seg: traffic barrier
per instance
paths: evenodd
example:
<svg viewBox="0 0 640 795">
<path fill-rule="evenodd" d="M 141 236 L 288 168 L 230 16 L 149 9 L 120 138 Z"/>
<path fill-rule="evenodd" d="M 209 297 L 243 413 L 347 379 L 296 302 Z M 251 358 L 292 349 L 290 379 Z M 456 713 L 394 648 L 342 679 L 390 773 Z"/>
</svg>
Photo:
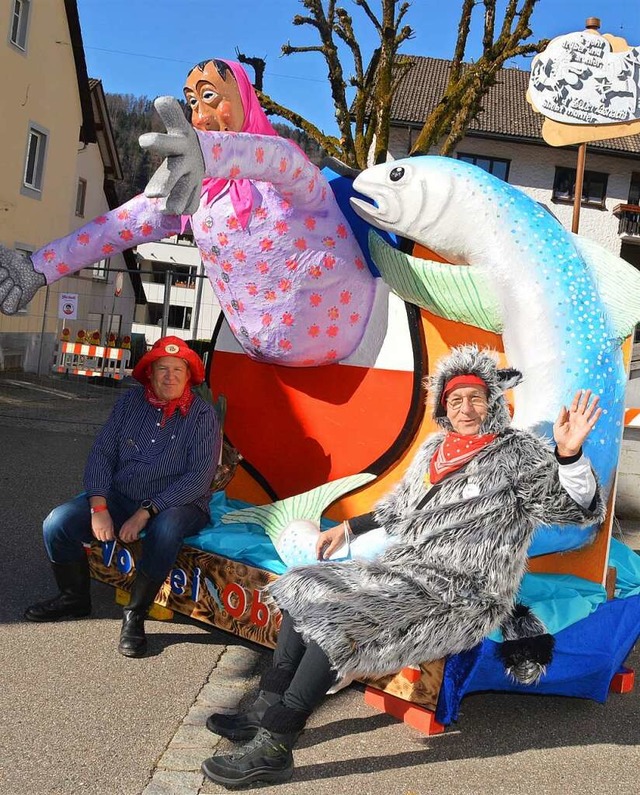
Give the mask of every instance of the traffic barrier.
<svg viewBox="0 0 640 795">
<path fill-rule="evenodd" d="M 55 362 L 52 369 L 56 372 L 89 377 L 106 377 L 120 380 L 124 378 L 131 354 L 130 350 L 119 348 L 61 341 L 59 346 Z"/>
</svg>

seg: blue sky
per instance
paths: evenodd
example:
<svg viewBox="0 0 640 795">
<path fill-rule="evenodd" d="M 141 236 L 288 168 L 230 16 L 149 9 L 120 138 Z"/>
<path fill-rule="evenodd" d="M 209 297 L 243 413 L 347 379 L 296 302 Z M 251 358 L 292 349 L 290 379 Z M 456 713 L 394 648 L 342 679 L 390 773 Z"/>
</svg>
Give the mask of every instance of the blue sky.
<svg viewBox="0 0 640 795">
<path fill-rule="evenodd" d="M 150 96 L 168 94 L 181 97 L 184 78 L 192 65 L 209 57 L 235 58 L 236 48 L 248 55 L 266 58 L 265 90 L 278 102 L 295 110 L 329 133 L 335 134 L 336 130 L 324 59 L 319 53 L 294 54 L 286 57 L 280 55 L 281 45 L 288 41 L 299 47 L 318 44 L 310 26 L 296 27 L 291 23 L 294 15 L 307 13 L 299 0 L 77 0 L 89 75 L 101 79 L 107 92 Z M 597 16 L 602 20 L 601 32 L 622 36 L 632 45 L 640 45 L 640 0 L 540 0 L 531 19 L 535 40 L 583 29 L 586 16 Z M 453 52 L 462 0 L 414 0 L 404 20 L 415 29 L 415 37 L 402 47 L 404 53 L 450 58 Z M 376 40 L 371 24 L 360 9 L 350 0 L 342 0 L 341 5 L 351 12 L 363 53 L 370 54 Z M 475 11 L 473 32 L 481 32 L 482 11 L 480 5 Z M 480 53 L 475 35 L 466 54 L 469 60 Z M 510 64 L 527 69 L 528 60 Z M 378 0 L 369 0 L 372 9 L 379 9 Z M 350 61 L 344 58 L 345 72 L 349 75 Z"/>
</svg>

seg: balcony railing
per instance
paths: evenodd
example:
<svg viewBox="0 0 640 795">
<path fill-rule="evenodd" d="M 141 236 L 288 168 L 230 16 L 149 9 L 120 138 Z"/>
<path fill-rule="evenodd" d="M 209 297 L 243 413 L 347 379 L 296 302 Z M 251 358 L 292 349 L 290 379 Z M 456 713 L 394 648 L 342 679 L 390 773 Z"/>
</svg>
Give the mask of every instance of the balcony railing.
<svg viewBox="0 0 640 795">
<path fill-rule="evenodd" d="M 613 214 L 619 218 L 618 234 L 627 236 L 640 238 L 640 206 L 629 204 L 618 204 L 613 210 Z"/>
</svg>

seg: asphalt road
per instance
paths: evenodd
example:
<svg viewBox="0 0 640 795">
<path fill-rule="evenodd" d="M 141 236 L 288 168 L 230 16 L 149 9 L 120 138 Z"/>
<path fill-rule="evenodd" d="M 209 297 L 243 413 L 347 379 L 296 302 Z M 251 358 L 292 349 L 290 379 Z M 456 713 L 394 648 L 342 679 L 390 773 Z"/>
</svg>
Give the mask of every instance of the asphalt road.
<svg viewBox="0 0 640 795">
<path fill-rule="evenodd" d="M 25 605 L 51 593 L 51 578 L 41 539 L 41 520 L 53 506 L 79 490 L 82 470 L 94 433 L 104 419 L 116 393 L 105 387 L 69 398 L 0 382 L 0 505 L 2 509 L 0 611 L 0 715 L 0 780 L 7 795 L 207 795 L 226 791 L 189 773 L 183 784 L 162 784 L 162 775 L 152 778 L 200 692 L 210 683 L 222 656 L 239 643 L 236 639 L 179 617 L 170 623 L 149 622 L 151 655 L 138 661 L 123 658 L 115 651 L 121 616 L 110 587 L 93 582 L 95 613 L 89 620 L 38 625 L 21 620 Z M 570 698 L 481 694 L 464 699 L 460 720 L 443 735 L 429 738 L 366 706 L 358 689 L 351 688 L 328 699 L 312 720 L 295 751 L 296 771 L 290 784 L 255 788 L 256 793 L 336 794 L 443 795 L 602 795 L 637 792 L 640 766 L 640 696 L 637 689 L 629 695 L 611 695 L 606 705 Z M 206 753 L 197 751 L 185 769 L 195 771 Z M 640 671 L 640 653 L 636 649 L 628 663 Z M 245 687 L 255 687 L 255 677 L 241 673 Z M 269 654 L 257 655 L 265 664 Z"/>
</svg>

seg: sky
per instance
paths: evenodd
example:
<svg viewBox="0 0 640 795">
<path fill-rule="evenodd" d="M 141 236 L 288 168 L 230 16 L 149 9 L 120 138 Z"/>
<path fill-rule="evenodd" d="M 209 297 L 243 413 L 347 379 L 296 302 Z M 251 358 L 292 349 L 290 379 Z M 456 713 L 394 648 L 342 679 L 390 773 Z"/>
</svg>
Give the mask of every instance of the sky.
<svg viewBox="0 0 640 795">
<path fill-rule="evenodd" d="M 324 58 L 315 52 L 281 56 L 281 45 L 288 42 L 295 46 L 318 45 L 317 31 L 309 26 L 293 26 L 294 15 L 307 13 L 300 0 L 77 0 L 89 76 L 102 80 L 105 91 L 153 98 L 160 95 L 181 96 L 185 77 L 192 66 L 202 60 L 218 57 L 236 60 L 236 49 L 249 56 L 266 58 L 264 90 L 276 101 L 296 111 L 330 135 L 337 131 Z M 640 45 L 640 0 L 539 0 L 531 19 L 534 41 L 584 29 L 586 17 L 595 16 L 601 18 L 600 32 L 624 37 L 630 45 Z M 446 58 L 453 55 L 462 0 L 413 0 L 403 22 L 414 29 L 416 35 L 402 46 L 401 53 Z M 341 5 L 352 14 L 358 39 L 367 63 L 376 41 L 375 31 L 363 11 L 350 0 L 341 0 Z M 482 7 L 479 3 L 474 13 L 466 61 L 479 56 L 482 24 Z M 508 65 L 529 69 L 530 59 L 520 59 Z M 346 56 L 343 60 L 345 73 L 350 75 L 351 63 Z M 380 6 L 379 0 L 369 0 L 370 7 L 377 12 Z"/>
</svg>

